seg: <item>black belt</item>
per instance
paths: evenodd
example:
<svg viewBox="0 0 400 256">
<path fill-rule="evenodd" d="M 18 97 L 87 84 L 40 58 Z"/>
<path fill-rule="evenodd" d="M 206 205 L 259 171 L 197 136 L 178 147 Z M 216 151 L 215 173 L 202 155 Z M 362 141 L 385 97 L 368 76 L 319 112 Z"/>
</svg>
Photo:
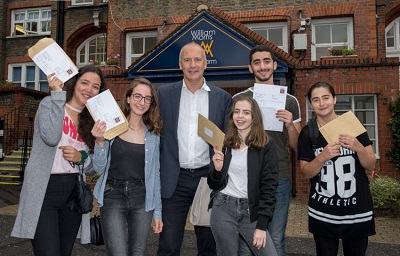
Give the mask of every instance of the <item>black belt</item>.
<svg viewBox="0 0 400 256">
<path fill-rule="evenodd" d="M 145 183 L 145 180 L 143 179 L 139 179 L 123 180 L 118 180 L 110 178 L 108 178 L 107 181 L 108 184 L 113 184 L 114 186 L 123 185 L 125 186 L 131 184 L 135 184 L 140 185 Z"/>
<path fill-rule="evenodd" d="M 208 164 L 207 166 L 206 164 L 205 166 L 197 168 L 180 168 L 181 170 L 188 171 L 193 173 L 194 172 L 205 170 L 209 168 Z"/>
</svg>

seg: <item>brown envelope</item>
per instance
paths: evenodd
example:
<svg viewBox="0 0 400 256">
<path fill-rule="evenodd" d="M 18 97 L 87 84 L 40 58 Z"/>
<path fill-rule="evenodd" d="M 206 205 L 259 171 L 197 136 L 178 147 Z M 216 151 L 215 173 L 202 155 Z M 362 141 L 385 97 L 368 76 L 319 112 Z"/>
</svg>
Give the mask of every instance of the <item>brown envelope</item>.
<svg viewBox="0 0 400 256">
<path fill-rule="evenodd" d="M 211 145 L 216 147 L 217 149 L 221 151 L 222 150 L 224 138 L 225 134 L 212 122 L 200 114 L 198 114 L 198 135 L 205 140 Z"/>
<path fill-rule="evenodd" d="M 107 105 L 109 109 L 113 109 L 118 108 L 119 111 L 121 115 L 124 120 L 120 120 L 121 122 L 122 123 L 110 129 L 108 129 L 105 131 L 103 137 L 109 140 L 110 140 L 119 135 L 127 131 L 128 129 L 129 123 L 119 106 L 115 100 L 113 96 L 112 98 L 112 102 L 107 102 L 112 105 L 109 106 Z M 95 118 L 89 105 L 90 104 L 85 104 L 89 111 L 93 119 L 95 119 Z M 98 96 L 101 94 L 97 95 Z"/>
<path fill-rule="evenodd" d="M 319 130 L 322 134 L 328 143 L 333 142 L 337 142 L 340 134 L 348 134 L 356 137 L 366 131 L 365 127 L 361 124 L 358 118 L 354 115 L 352 111 L 349 111 L 339 116 L 330 122 L 319 128 Z"/>
</svg>

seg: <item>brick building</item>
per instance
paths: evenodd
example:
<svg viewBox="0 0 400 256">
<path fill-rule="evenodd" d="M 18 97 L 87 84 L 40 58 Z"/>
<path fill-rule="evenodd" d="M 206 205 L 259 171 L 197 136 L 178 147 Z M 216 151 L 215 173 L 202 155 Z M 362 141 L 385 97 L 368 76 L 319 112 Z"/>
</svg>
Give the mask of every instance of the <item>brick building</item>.
<svg viewBox="0 0 400 256">
<path fill-rule="evenodd" d="M 277 84 L 286 85 L 291 93 L 297 97 L 301 107 L 303 126 L 312 114 L 305 97 L 309 86 L 318 81 L 324 81 L 333 85 L 338 95 L 337 112 L 352 110 L 368 130 L 378 160 L 377 169 L 382 175 L 399 176 L 385 154 L 391 147 L 391 136 L 386 124 L 391 115 L 387 103 L 397 98 L 400 80 L 400 2 L 393 0 L 369 0 L 267 1 L 261 0 L 239 1 L 142 1 L 102 0 L 30 1 L 5 0 L 0 3 L 0 81 L 7 80 L 26 88 L 24 92 L 47 91 L 47 84 L 44 76 L 27 55 L 27 49 L 44 37 L 53 37 L 79 67 L 94 62 L 101 65 L 107 76 L 107 84 L 117 100 L 121 100 L 122 93 L 134 77 L 145 76 L 157 85 L 183 79 L 178 67 L 177 54 L 183 43 L 193 40 L 205 47 L 209 63 L 205 74 L 206 79 L 233 94 L 246 88 L 254 82 L 247 69 L 249 48 L 257 44 L 265 44 L 274 49 L 279 66 L 274 76 Z M 356 57 L 327 59 L 328 48 L 356 49 Z M 296 169 L 297 161 L 293 159 L 297 195 L 303 197 L 307 194 L 308 183 Z M 1 114 L 12 110 L 3 104 Z M 16 100 L 13 108 L 24 103 Z"/>
</svg>

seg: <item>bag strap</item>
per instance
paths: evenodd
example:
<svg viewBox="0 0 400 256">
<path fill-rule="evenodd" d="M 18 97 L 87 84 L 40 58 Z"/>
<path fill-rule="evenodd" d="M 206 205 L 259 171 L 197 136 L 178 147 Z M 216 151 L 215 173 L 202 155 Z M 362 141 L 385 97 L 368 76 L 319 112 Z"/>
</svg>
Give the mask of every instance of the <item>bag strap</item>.
<svg viewBox="0 0 400 256">
<path fill-rule="evenodd" d="M 311 138 L 312 145 L 312 149 L 315 150 L 317 147 L 317 143 L 319 135 L 319 131 L 318 126 L 316 119 L 317 118 L 312 118 L 314 119 L 309 120 L 307 124 L 310 138 Z"/>
</svg>

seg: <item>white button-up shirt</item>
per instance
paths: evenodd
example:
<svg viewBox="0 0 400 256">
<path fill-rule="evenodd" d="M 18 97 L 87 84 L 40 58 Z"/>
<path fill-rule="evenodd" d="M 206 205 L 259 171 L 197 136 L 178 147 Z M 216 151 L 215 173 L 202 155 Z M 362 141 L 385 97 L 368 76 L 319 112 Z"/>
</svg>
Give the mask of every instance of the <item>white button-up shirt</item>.
<svg viewBox="0 0 400 256">
<path fill-rule="evenodd" d="M 181 168 L 198 168 L 210 164 L 209 148 L 208 143 L 200 137 L 199 137 L 197 132 L 198 128 L 198 115 L 199 113 L 208 119 L 209 107 L 209 100 L 208 93 L 210 89 L 207 85 L 205 79 L 204 80 L 203 86 L 193 94 L 193 93 L 189 91 L 184 81 L 181 93 L 178 124 L 178 136 L 179 158 Z"/>
</svg>

